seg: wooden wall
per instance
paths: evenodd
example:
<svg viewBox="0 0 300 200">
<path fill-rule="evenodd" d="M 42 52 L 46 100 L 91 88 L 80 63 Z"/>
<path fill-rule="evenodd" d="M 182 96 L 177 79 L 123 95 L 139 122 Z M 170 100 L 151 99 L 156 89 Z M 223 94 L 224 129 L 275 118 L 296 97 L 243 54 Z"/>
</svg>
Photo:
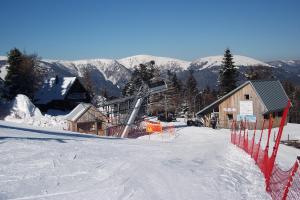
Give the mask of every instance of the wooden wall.
<svg viewBox="0 0 300 200">
<path fill-rule="evenodd" d="M 233 119 L 236 120 L 237 116 L 240 112 L 240 101 L 252 101 L 253 103 L 253 115 L 255 115 L 258 123 L 257 124 L 257 129 L 261 129 L 262 127 L 263 122 L 264 118 L 263 113 L 266 112 L 266 109 L 260 98 L 256 93 L 252 86 L 248 84 L 232 95 L 226 99 L 226 100 L 219 104 L 219 127 L 226 128 L 231 128 L 232 122 L 233 121 L 228 119 L 228 114 L 232 114 L 233 115 Z M 273 119 L 273 127 L 278 127 L 280 123 L 281 117 L 275 115 Z M 250 123 L 249 126 L 250 129 L 254 129 L 255 123 Z M 268 126 L 269 120 L 267 119 L 265 123 L 265 128 L 269 127 Z M 249 96 L 249 100 L 245 100 L 245 96 L 247 93 Z"/>
<path fill-rule="evenodd" d="M 98 134 L 100 135 L 104 135 L 106 130 L 108 121 L 105 115 L 98 110 L 98 109 L 93 106 L 91 106 L 87 111 L 80 116 L 78 120 L 74 122 L 70 121 L 68 122 L 69 130 L 79 132 L 86 133 L 90 133 L 95 134 L 97 133 L 96 128 L 98 129 Z"/>
</svg>

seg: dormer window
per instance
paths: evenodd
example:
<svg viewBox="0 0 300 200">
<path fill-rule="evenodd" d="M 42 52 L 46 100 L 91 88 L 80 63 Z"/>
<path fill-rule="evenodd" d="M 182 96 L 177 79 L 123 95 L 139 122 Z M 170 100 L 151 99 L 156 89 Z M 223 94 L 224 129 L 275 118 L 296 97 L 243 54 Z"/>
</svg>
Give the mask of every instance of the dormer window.
<svg viewBox="0 0 300 200">
<path fill-rule="evenodd" d="M 245 94 L 244 96 L 245 100 L 249 100 L 250 98 L 249 94 Z"/>
</svg>

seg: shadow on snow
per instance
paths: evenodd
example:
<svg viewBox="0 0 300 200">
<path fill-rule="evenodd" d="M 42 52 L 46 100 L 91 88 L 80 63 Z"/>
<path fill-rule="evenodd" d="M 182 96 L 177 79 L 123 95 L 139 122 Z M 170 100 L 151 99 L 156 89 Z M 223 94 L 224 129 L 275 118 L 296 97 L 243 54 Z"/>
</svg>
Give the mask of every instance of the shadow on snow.
<svg viewBox="0 0 300 200">
<path fill-rule="evenodd" d="M 59 136 L 70 137 L 74 139 L 76 138 L 80 138 L 99 139 L 106 139 L 110 140 L 123 139 L 121 138 L 113 137 L 109 137 L 93 135 L 84 134 L 76 133 L 57 132 L 48 131 L 44 130 L 30 129 L 32 128 L 17 127 L 6 125 L 0 125 L 0 128 L 11 129 L 24 131 L 29 132 L 33 132 L 35 133 L 48 135 Z M 0 139 L 19 139 L 17 138 L 24 139 L 34 139 L 34 137 L 0 137 Z M 44 140 L 42 139 L 49 140 L 70 140 L 72 139 L 68 139 L 50 138 L 36 138 L 36 140 Z"/>
</svg>

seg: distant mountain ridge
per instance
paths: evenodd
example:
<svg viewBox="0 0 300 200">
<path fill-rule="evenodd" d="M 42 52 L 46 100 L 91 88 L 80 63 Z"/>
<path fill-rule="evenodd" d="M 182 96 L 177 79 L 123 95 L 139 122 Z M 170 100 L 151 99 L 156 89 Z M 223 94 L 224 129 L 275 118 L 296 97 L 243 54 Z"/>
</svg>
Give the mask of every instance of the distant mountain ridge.
<svg viewBox="0 0 300 200">
<path fill-rule="evenodd" d="M 213 88 L 216 87 L 219 68 L 222 64 L 223 55 L 200 58 L 192 62 L 173 58 L 153 56 L 151 55 L 138 55 L 119 59 L 92 59 L 68 61 L 64 60 L 54 60 L 42 59 L 41 64 L 48 72 L 49 77 L 57 75 L 62 76 L 75 76 L 82 77 L 82 68 L 87 68 L 91 73 L 93 83 L 101 88 L 106 88 L 111 96 L 120 96 L 120 92 L 130 78 L 133 70 L 134 66 L 154 60 L 157 66 L 164 72 L 168 70 L 176 73 L 181 80 L 185 81 L 190 70 L 194 70 L 194 75 L 197 81 L 199 88 L 203 88 L 207 85 Z M 263 62 L 249 57 L 238 55 L 234 55 L 234 61 L 236 66 L 241 70 L 245 70 L 251 66 L 260 66 L 271 67 L 277 78 L 281 80 L 288 79 L 300 85 L 300 60 Z M 4 79 L 6 72 L 5 66 L 6 66 L 6 56 L 0 56 L 0 77 Z"/>
</svg>

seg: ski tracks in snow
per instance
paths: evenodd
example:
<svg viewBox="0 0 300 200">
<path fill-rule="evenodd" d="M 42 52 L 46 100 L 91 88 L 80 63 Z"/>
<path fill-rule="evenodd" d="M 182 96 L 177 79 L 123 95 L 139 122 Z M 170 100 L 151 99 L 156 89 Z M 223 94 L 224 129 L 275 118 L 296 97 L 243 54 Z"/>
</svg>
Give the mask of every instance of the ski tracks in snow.
<svg viewBox="0 0 300 200">
<path fill-rule="evenodd" d="M 263 177 L 251 158 L 242 151 L 229 143 L 229 135 L 227 131 L 193 127 L 186 127 L 177 131 L 177 137 L 169 141 L 132 140 L 134 139 L 122 140 L 81 138 L 81 140 L 74 140 L 70 137 L 64 144 L 53 140 L 48 141 L 32 140 L 17 140 L 9 139 L 4 143 L 0 145 L 0 161 L 0 199 L 87 199 L 150 199 L 170 199 L 174 200 L 189 199 L 269 199 L 269 195 L 265 193 Z M 16 132 L 15 136 L 23 136 L 25 132 Z M 31 137 L 35 137 L 36 133 L 27 133 Z"/>
</svg>

